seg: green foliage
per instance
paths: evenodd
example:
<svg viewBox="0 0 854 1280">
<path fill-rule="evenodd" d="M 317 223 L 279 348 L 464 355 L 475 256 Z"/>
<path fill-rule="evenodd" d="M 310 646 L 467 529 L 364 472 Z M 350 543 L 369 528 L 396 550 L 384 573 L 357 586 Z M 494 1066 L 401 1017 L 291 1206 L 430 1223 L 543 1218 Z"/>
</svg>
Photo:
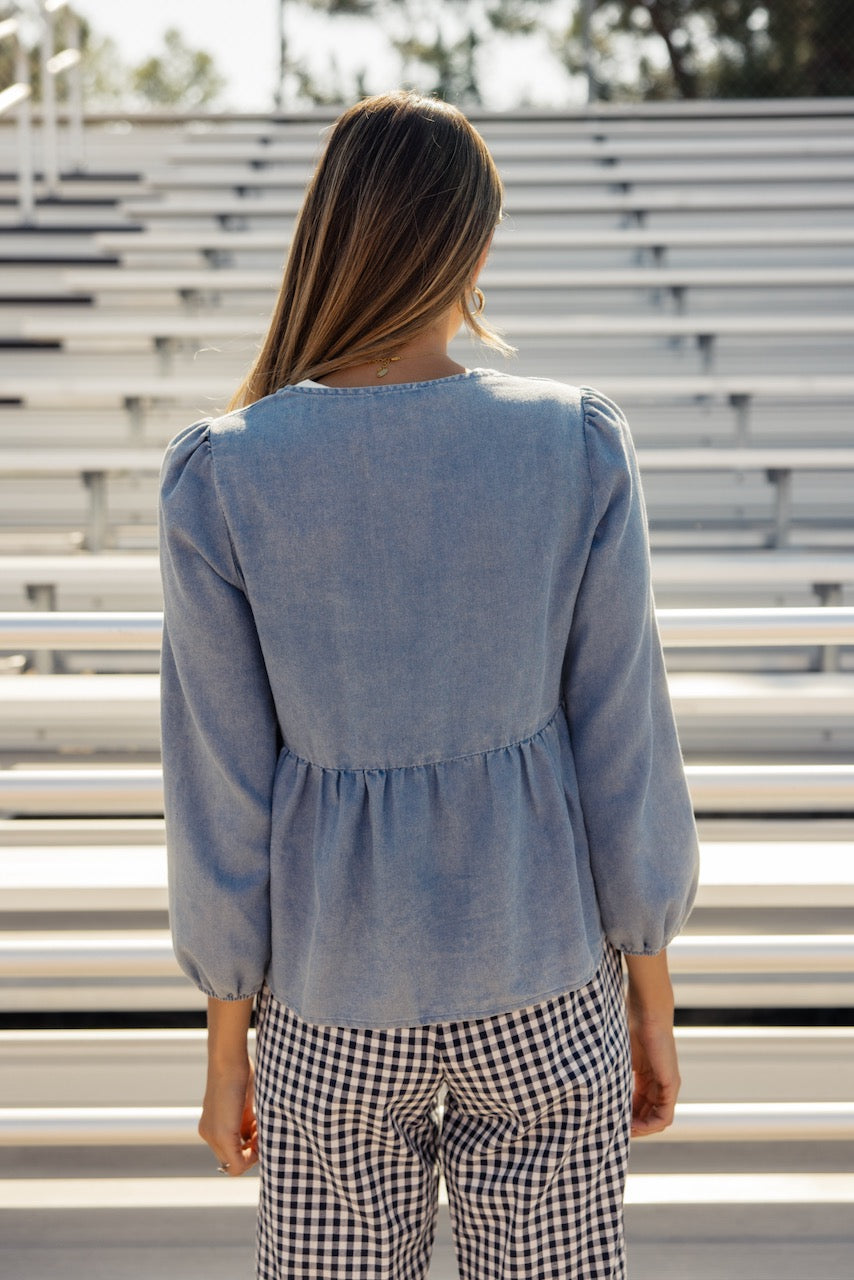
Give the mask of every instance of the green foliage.
<svg viewBox="0 0 854 1280">
<path fill-rule="evenodd" d="M 114 41 L 95 32 L 87 19 L 77 14 L 80 28 L 80 45 L 83 55 L 81 67 L 84 101 L 89 108 L 132 108 L 140 105 L 193 109 L 211 104 L 223 90 L 226 82 L 208 53 L 191 48 L 175 28 L 165 32 L 163 52 L 130 69 L 124 62 Z M 0 89 L 15 81 L 14 41 L 0 42 Z M 27 51 L 33 96 L 37 102 L 40 96 L 41 72 L 40 50 L 37 43 Z M 55 27 L 55 49 L 63 48 L 66 41 L 66 10 L 58 15 Z M 57 98 L 62 102 L 67 96 L 67 78 L 61 75 L 57 80 Z M 15 4 L 0 4 L 0 20 L 17 13 Z"/>
<path fill-rule="evenodd" d="M 361 16 L 371 16 L 377 7 L 376 0 L 303 0 L 309 7 L 324 12 L 332 16 L 340 15 Z"/>
<path fill-rule="evenodd" d="M 463 104 L 480 104 L 482 100 L 475 65 L 475 54 L 481 40 L 472 27 L 462 38 L 453 42 L 446 41 L 439 30 L 431 41 L 424 41 L 414 36 L 391 42 L 404 60 L 405 72 L 411 75 L 413 63 L 426 69 L 426 79 L 421 72 L 415 77 L 416 83 L 405 81 L 408 86 L 424 93 L 435 94 L 445 100 Z"/>
<path fill-rule="evenodd" d="M 132 71 L 131 82 L 134 90 L 148 105 L 192 109 L 211 104 L 219 95 L 227 82 L 217 69 L 213 58 L 207 52 L 193 48 L 187 44 L 178 29 L 170 28 L 164 34 L 164 54 L 151 56 Z"/>
<path fill-rule="evenodd" d="M 715 0 L 609 0 L 595 5 L 591 26 L 593 60 L 602 98 L 729 98 L 846 95 L 854 93 L 854 6 L 843 0 Z M 557 42 L 557 52 L 570 71 L 584 69 L 577 14 Z M 635 57 L 625 56 L 628 47 Z"/>
<path fill-rule="evenodd" d="M 490 5 L 486 12 L 487 21 L 495 31 L 510 35 L 532 35 L 540 29 L 543 9 L 550 7 L 547 0 L 498 0 L 498 2 Z"/>
<path fill-rule="evenodd" d="M 626 100 L 854 95 L 854 2 L 850 0 L 594 0 L 590 28 L 591 67 L 601 99 Z M 518 40 L 520 60 L 525 58 L 525 39 L 545 36 L 559 62 L 574 76 L 587 72 L 581 20 L 582 0 L 288 0 L 288 9 L 307 7 L 328 15 L 331 24 L 330 47 L 337 39 L 334 18 L 371 18 L 378 39 L 401 57 L 400 82 L 464 105 L 477 105 L 489 100 L 488 86 L 482 81 L 492 40 Z M 84 101 L 91 107 L 150 107 L 197 109 L 216 103 L 226 84 L 211 55 L 188 44 L 175 27 L 166 32 L 162 49 L 135 67 L 125 65 L 113 41 L 98 34 L 82 19 Z M 367 68 L 342 72 L 333 57 L 326 74 L 292 58 L 287 66 L 300 101 L 335 106 L 386 86 L 374 84 Z M 0 45 L 0 88 L 14 81 L 14 45 L 10 40 Z M 34 96 L 39 97 L 40 61 L 37 47 L 29 57 Z M 0 18 L 11 16 L 18 8 L 9 0 L 0 0 Z M 62 48 L 64 29 L 61 16 L 57 23 L 57 48 Z M 567 17 L 560 31 L 553 30 L 560 11 Z M 64 76 L 56 84 L 61 99 L 67 91 Z"/>
<path fill-rule="evenodd" d="M 315 106 L 343 106 L 349 99 L 344 80 L 333 59 L 329 74 L 325 81 L 300 62 L 288 60 L 287 70 L 296 82 L 298 96 L 300 100 Z M 363 69 L 355 78 L 363 83 L 366 73 Z M 356 93 L 356 98 L 367 96 L 368 90 L 361 90 Z"/>
</svg>

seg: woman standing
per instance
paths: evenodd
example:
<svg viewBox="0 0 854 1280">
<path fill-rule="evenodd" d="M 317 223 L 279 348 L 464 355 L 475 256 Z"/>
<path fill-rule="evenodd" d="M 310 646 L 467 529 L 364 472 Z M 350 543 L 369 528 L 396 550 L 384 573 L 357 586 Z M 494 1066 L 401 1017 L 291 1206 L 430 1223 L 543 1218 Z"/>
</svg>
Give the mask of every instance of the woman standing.
<svg viewBox="0 0 854 1280">
<path fill-rule="evenodd" d="M 453 106 L 400 91 L 361 101 L 338 119 L 304 199 L 268 336 L 228 415 L 185 428 L 168 445 L 161 474 L 160 529 L 163 588 L 162 735 L 172 931 L 180 966 L 209 998 L 209 1070 L 200 1133 L 232 1177 L 261 1162 L 256 1276 L 414 1279 L 426 1276 L 434 1233 L 439 1169 L 444 1171 L 461 1280 L 624 1277 L 622 1198 L 629 1138 L 669 1125 L 679 1084 L 665 947 L 685 922 L 697 884 L 696 835 L 654 618 L 645 513 L 631 437 L 621 409 L 593 388 L 458 365 L 446 350 L 461 322 L 494 348 L 511 351 L 485 322 L 477 280 L 502 212 L 502 184 L 482 138 Z M 255 1079 L 245 1043 L 254 999 L 258 998 Z"/>
</svg>

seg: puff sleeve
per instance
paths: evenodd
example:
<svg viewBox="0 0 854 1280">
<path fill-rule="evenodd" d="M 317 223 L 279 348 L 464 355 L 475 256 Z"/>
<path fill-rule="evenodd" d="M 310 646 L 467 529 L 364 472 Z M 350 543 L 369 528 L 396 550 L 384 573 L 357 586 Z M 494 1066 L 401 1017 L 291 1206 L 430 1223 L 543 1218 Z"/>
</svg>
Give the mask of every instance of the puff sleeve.
<svg viewBox="0 0 854 1280">
<path fill-rule="evenodd" d="M 277 716 L 255 625 L 217 492 L 208 419 L 180 431 L 167 446 L 160 473 L 158 508 L 159 552 L 164 608 L 160 675 L 161 735 L 171 931 L 176 956 L 183 971 L 205 994 L 226 1000 L 249 998 L 261 988 L 270 957 L 269 861 L 272 788 L 279 745 Z"/>
<path fill-rule="evenodd" d="M 683 926 L 696 895 L 699 859 L 697 835 L 669 693 L 651 589 L 647 519 L 636 457 L 626 417 L 615 403 L 589 387 L 581 388 L 585 439 L 591 481 L 593 536 L 573 615 L 563 670 L 563 692 L 594 879 L 604 931 L 615 947 L 630 954 L 655 954 L 667 945 Z"/>
</svg>

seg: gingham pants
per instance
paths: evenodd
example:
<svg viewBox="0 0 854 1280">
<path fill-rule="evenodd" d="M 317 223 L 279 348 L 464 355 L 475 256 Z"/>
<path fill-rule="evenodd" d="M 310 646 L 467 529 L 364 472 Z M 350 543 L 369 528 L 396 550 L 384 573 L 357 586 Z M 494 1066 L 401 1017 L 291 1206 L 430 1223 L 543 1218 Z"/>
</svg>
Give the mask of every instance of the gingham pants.
<svg viewBox="0 0 854 1280">
<path fill-rule="evenodd" d="M 261 1184 L 256 1246 L 257 1280 L 422 1280 L 427 1274 L 436 1225 L 439 1170 L 445 1175 L 459 1280 L 625 1280 L 622 1202 L 630 1129 L 631 1073 L 620 955 L 608 945 L 595 979 L 582 988 L 512 1012 L 477 1019 L 389 1029 L 342 1028 L 309 1024 L 263 989 L 259 999 L 256 1057 L 256 1096 Z M 436 1106 L 444 1089 L 442 1120 Z"/>
</svg>

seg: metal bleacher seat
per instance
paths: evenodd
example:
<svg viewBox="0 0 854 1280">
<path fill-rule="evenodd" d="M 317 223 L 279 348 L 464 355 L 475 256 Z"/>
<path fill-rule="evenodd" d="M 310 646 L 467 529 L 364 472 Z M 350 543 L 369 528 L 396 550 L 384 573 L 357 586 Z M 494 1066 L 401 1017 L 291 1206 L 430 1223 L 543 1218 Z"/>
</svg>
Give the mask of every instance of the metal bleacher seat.
<svg viewBox="0 0 854 1280">
<path fill-rule="evenodd" d="M 779 1194 L 822 1204 L 840 1194 L 839 1157 L 822 1166 L 817 1153 L 854 1137 L 854 1029 L 833 1024 L 854 996 L 854 743 L 854 563 L 850 496 L 854 256 L 851 104 L 643 104 L 643 108 L 551 119 L 485 117 L 480 123 L 507 181 L 507 211 L 483 279 L 491 315 L 521 351 L 507 369 L 596 385 L 626 407 L 638 447 L 650 516 L 656 601 L 702 843 L 701 882 L 693 917 L 672 950 L 683 1086 L 676 1125 L 633 1159 L 629 1205 L 663 1197 L 681 1215 L 680 1195 L 757 1195 L 746 1154 L 773 1144 L 790 1163 L 763 1175 L 766 1186 L 804 1165 L 835 1170 Z M 161 605 L 153 504 L 164 442 L 185 423 L 223 409 L 262 333 L 295 213 L 329 113 L 302 121 L 136 122 L 129 132 L 93 131 L 93 163 L 136 171 L 139 181 L 114 183 L 110 205 L 41 204 L 29 229 L 0 216 L 1 293 L 31 303 L 0 306 L 0 665 L 0 962 L 0 1144 L 14 1152 L 162 1147 L 170 1156 L 194 1143 L 204 1070 L 203 998 L 177 970 L 167 938 L 165 837 L 157 737 L 157 666 Z M 738 1170 L 729 1191 L 708 1190 L 708 1165 Z M 706 1190 L 686 1192 L 678 1148 Z M 253 1184 L 236 1189 L 249 1206 Z"/>
<path fill-rule="evenodd" d="M 854 448 L 834 447 L 691 448 L 683 447 L 638 449 L 638 462 L 643 474 L 676 474 L 703 477 L 716 472 L 765 474 L 775 493 L 770 518 L 769 544 L 780 548 L 788 543 L 793 511 L 793 476 L 801 473 L 820 472 L 833 475 L 854 470 Z M 87 487 L 86 546 L 91 550 L 102 550 L 107 543 L 109 518 L 107 485 L 110 476 L 131 474 L 157 476 L 162 459 L 162 449 L 127 446 L 119 448 L 78 446 L 36 453 L 20 448 L 0 449 L 0 478 L 20 477 L 43 480 L 67 476 L 79 478 Z M 127 381 L 117 385 L 116 391 L 134 404 L 158 395 L 158 389 Z M 819 500 L 820 512 L 825 514 L 828 496 L 825 492 Z M 637 394 L 641 379 L 624 380 Z M 687 378 L 683 381 L 695 389 L 704 384 Z M 697 507 L 692 502 L 689 518 L 696 521 Z M 93 394 L 107 394 L 103 383 Z M 846 495 L 843 499 L 843 516 L 848 506 Z M 200 396 L 203 384 L 195 383 Z M 25 384 L 17 384 L 23 394 Z"/>
<path fill-rule="evenodd" d="M 732 672 L 672 672 L 669 685 L 684 749 L 693 754 L 700 750 L 718 760 L 734 754 L 744 759 L 814 751 L 837 758 L 854 750 L 854 672 Z M 90 751 L 155 752 L 159 744 L 158 680 L 156 674 L 31 674 L 28 679 L 9 680 L 3 692 L 4 713 L 0 734 L 0 752 L 39 750 L 60 753 Z"/>
<path fill-rule="evenodd" d="M 737 606 L 749 601 L 765 605 L 798 604 L 812 600 L 837 605 L 854 600 L 854 557 L 850 553 L 785 551 L 765 552 L 664 552 L 653 555 L 651 575 L 659 604 Z M 109 552 L 98 553 L 0 555 L 0 602 L 5 610 L 19 610 L 27 604 L 34 609 L 158 608 L 162 600 L 156 552 Z"/>
</svg>

